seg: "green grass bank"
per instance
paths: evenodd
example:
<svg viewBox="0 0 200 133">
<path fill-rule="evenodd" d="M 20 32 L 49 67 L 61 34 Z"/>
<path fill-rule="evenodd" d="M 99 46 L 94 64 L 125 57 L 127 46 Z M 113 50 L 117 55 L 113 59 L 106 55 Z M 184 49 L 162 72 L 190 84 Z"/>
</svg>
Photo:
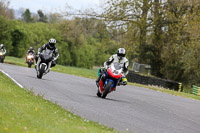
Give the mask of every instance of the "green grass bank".
<svg viewBox="0 0 200 133">
<path fill-rule="evenodd" d="M 39 133 L 39 132 L 46 133 L 82 133 L 80 132 L 87 133 L 112 133 L 116 132 L 114 130 L 101 125 L 95 122 L 89 121 L 73 114 L 65 110 L 61 107 L 49 101 L 44 99 L 40 96 L 35 96 L 33 92 L 23 89 L 19 87 L 13 82 L 5 76 L 0 72 L 0 133 L 20 133 L 24 132 Z"/>
</svg>

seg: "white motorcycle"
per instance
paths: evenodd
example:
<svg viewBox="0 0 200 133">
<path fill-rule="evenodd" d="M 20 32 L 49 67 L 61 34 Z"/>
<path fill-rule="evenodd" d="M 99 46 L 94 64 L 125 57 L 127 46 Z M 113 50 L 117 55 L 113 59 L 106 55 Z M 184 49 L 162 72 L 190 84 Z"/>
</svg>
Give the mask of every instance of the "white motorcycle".
<svg viewBox="0 0 200 133">
<path fill-rule="evenodd" d="M 43 75 L 47 74 L 50 70 L 50 67 L 53 59 L 53 55 L 52 53 L 48 51 L 45 51 L 41 54 L 39 54 L 38 61 L 39 63 L 40 61 L 39 65 L 37 62 L 36 68 L 37 74 L 37 78 L 41 79 Z M 40 66 L 37 66 L 38 65 Z"/>
</svg>

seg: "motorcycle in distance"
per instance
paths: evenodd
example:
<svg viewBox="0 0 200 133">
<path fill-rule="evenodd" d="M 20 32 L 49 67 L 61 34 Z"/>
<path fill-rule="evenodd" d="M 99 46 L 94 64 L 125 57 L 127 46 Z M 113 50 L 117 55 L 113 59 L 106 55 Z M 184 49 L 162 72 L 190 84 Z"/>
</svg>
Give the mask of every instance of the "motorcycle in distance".
<svg viewBox="0 0 200 133">
<path fill-rule="evenodd" d="M 1 50 L 0 51 L 0 63 L 4 63 L 5 56 L 5 52 Z"/>
<path fill-rule="evenodd" d="M 49 68 L 50 68 L 52 61 L 53 57 L 53 53 L 50 52 L 46 50 L 47 51 L 45 51 L 41 54 L 39 54 L 38 61 L 40 61 L 39 68 L 36 64 L 37 78 L 41 79 L 43 75 L 44 75 L 48 72 L 45 71 Z M 38 67 L 38 71 L 37 69 Z"/>
<path fill-rule="evenodd" d="M 99 85 L 97 82 L 97 96 L 102 98 L 106 98 L 107 94 L 117 89 L 116 88 L 116 87 L 119 83 L 122 77 L 123 68 L 117 63 L 113 63 L 107 68 L 109 69 L 105 69 L 102 76 L 101 77 L 100 82 L 99 80 Z M 104 78 L 104 82 L 105 81 L 103 84 L 102 78 Z"/>
<path fill-rule="evenodd" d="M 34 63 L 35 56 L 33 55 L 35 54 L 30 53 L 26 55 L 26 63 L 27 63 L 29 68 L 31 68 L 31 67 Z"/>
</svg>

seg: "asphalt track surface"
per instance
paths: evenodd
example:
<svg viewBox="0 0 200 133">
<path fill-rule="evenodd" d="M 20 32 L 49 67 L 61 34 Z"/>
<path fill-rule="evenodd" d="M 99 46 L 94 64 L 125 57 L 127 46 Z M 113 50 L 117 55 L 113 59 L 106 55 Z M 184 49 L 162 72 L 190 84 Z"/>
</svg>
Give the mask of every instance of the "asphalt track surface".
<svg viewBox="0 0 200 133">
<path fill-rule="evenodd" d="M 76 114 L 89 120 L 95 121 L 107 126 L 115 129 L 121 132 L 146 133 L 200 133 L 200 101 L 190 99 L 171 95 L 156 91 L 144 88 L 133 86 L 122 86 L 118 87 L 116 91 L 109 94 L 106 99 L 97 98 L 96 94 L 97 88 L 93 79 L 84 78 L 60 73 L 52 72 L 52 71 L 43 77 L 43 79 L 37 79 L 35 69 L 28 68 L 5 64 L 0 64 L 0 69 L 7 73 L 22 85 L 25 89 L 33 89 L 36 94 L 44 95 L 44 98 L 52 101 L 60 105 L 64 108 Z"/>
</svg>

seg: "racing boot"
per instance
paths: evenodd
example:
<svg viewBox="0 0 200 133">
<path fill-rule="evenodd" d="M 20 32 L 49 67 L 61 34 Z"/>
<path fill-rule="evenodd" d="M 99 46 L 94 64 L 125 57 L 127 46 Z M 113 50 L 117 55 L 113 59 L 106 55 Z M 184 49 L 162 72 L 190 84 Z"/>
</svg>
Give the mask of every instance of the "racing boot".
<svg viewBox="0 0 200 133">
<path fill-rule="evenodd" d="M 96 83 L 99 83 L 100 80 L 100 76 L 99 76 L 96 81 Z"/>
</svg>

